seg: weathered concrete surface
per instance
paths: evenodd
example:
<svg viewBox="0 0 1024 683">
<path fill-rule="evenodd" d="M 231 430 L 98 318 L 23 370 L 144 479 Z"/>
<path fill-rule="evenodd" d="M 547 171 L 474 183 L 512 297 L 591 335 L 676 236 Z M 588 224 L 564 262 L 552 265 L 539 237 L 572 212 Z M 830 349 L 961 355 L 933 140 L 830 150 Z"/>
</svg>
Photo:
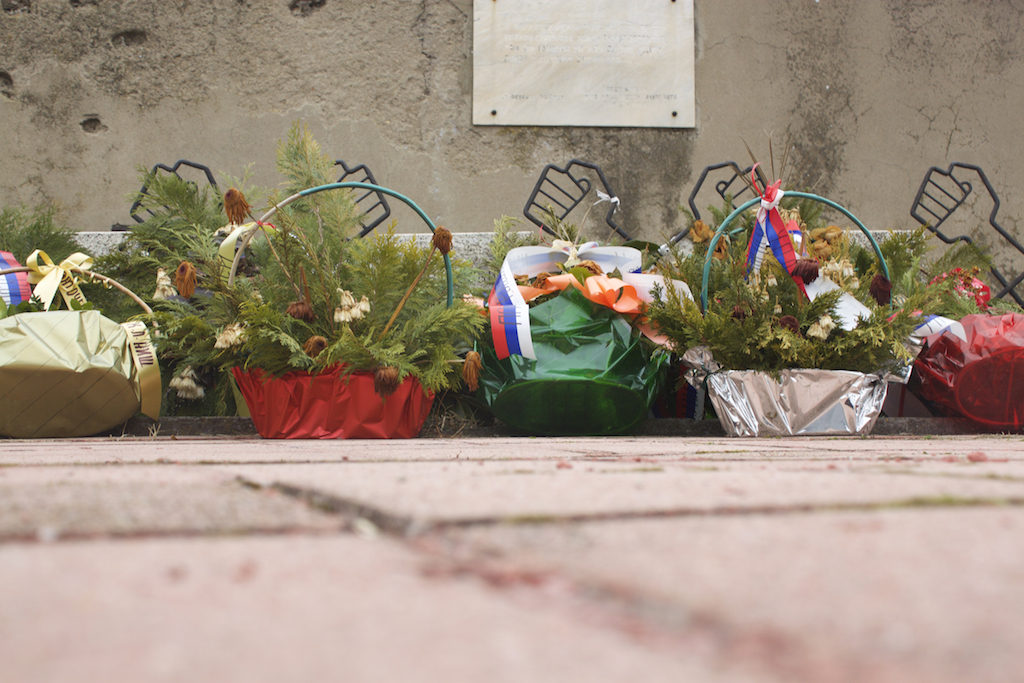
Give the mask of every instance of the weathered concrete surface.
<svg viewBox="0 0 1024 683">
<path fill-rule="evenodd" d="M 60 201 L 68 221 L 77 229 L 99 229 L 127 220 L 128 195 L 139 188 L 138 168 L 187 157 L 210 165 L 224 182 L 251 167 L 254 183 L 275 186 L 274 149 L 293 120 L 305 120 L 329 156 L 369 164 L 378 180 L 411 196 L 437 221 L 456 231 L 488 230 L 500 214 L 518 215 L 542 166 L 579 157 L 601 165 L 622 201 L 621 222 L 627 230 L 656 240 L 682 223 L 680 209 L 702 167 L 730 158 L 746 164 L 745 140 L 766 164 L 771 137 L 777 166 L 790 141 L 790 185 L 824 194 L 848 207 L 872 228 L 907 226 L 910 203 L 927 167 L 959 160 L 981 164 L 1003 198 L 1002 223 L 1017 235 L 1024 192 L 1015 181 L 1024 171 L 1014 146 L 1016 114 L 1024 103 L 1024 16 L 1010 0 L 967 5 L 953 0 L 919 3 L 878 0 L 850 3 L 779 0 L 768 11 L 756 0 L 695 1 L 697 128 L 690 130 L 472 126 L 472 1 L 216 0 L 209 2 L 150 0 L 11 0 L 0 15 L 0 159 L 0 190 L 5 202 Z M 985 199 L 958 218 L 954 231 L 982 232 L 991 205 Z M 412 231 L 418 219 L 398 206 L 399 223 Z"/>
<path fill-rule="evenodd" d="M 1024 635 L 1024 438 L 1018 435 L 920 438 L 692 439 L 657 437 L 560 439 L 432 439 L 386 442 L 139 438 L 0 442 L 0 655 L 6 680 L 392 680 L 1013 681 L 1024 664 L 1019 644 Z"/>
</svg>

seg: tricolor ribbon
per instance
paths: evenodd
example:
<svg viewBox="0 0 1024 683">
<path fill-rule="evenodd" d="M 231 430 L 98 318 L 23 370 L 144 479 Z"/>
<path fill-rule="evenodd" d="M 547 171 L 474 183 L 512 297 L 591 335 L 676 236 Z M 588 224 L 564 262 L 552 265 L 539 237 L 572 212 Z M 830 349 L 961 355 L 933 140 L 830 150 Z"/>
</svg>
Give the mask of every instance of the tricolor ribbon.
<svg viewBox="0 0 1024 683">
<path fill-rule="evenodd" d="M 42 303 L 45 310 L 49 310 L 55 294 L 59 291 L 70 309 L 72 299 L 83 305 L 87 300 L 79 287 L 73 270 L 88 270 L 92 264 L 92 259 L 88 255 L 78 252 L 72 254 L 58 264 L 54 264 L 46 252 L 36 249 L 28 258 L 26 264 L 31 270 L 28 275 L 28 282 L 35 285 L 34 294 Z"/>
<path fill-rule="evenodd" d="M 9 305 L 16 305 L 22 302 L 30 300 L 32 293 L 28 280 L 24 271 L 23 272 L 9 273 L 0 276 L 0 298 Z M 19 268 L 21 265 L 11 252 L 0 251 L 0 270 Z"/>
<path fill-rule="evenodd" d="M 577 256 L 596 262 L 606 274 L 617 269 L 622 275 L 621 279 L 603 275 L 589 276 L 582 284 L 571 272 L 549 276 L 543 288 L 521 286 L 516 283 L 515 275 L 533 278 L 541 273 L 557 271 L 575 251 L 556 241 L 554 247 L 521 247 L 510 250 L 503 263 L 497 280 L 488 298 L 488 312 L 491 324 L 492 339 L 499 360 L 514 354 L 536 359 L 532 341 L 528 301 L 544 294 L 562 290 L 571 286 L 581 291 L 587 299 L 626 315 L 642 316 L 644 304 L 653 300 L 653 290 L 669 286 L 662 276 L 641 274 L 642 255 L 639 250 L 628 247 L 598 247 L 588 243 L 578 248 Z M 668 343 L 639 319 L 641 331 L 659 343 Z M 672 285 L 685 296 L 693 299 L 685 282 L 673 280 Z"/>
<path fill-rule="evenodd" d="M 754 164 L 751 170 L 751 180 L 754 188 L 762 198 L 756 215 L 755 226 L 748 245 L 747 262 L 747 273 L 759 271 L 764 253 L 770 247 L 778 262 L 791 274 L 796 264 L 796 256 L 789 233 L 778 210 L 779 203 L 785 194 L 781 189 L 781 179 L 761 190 L 758 185 L 758 180 L 755 172 L 758 164 Z"/>
</svg>

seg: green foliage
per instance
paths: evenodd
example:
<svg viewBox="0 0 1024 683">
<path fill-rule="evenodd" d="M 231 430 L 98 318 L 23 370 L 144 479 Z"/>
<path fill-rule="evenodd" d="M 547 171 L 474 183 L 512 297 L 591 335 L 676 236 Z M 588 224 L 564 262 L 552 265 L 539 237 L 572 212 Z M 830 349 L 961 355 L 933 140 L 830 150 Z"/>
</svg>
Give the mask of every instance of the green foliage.
<svg viewBox="0 0 1024 683">
<path fill-rule="evenodd" d="M 318 192 L 281 206 L 248 247 L 249 270 L 239 273 L 230 288 L 221 277 L 212 225 L 223 223 L 222 215 L 207 216 L 211 198 L 186 193 L 176 196 L 154 230 L 175 226 L 172 247 L 158 254 L 145 243 L 138 243 L 133 259 L 151 268 L 169 258 L 188 257 L 199 269 L 199 290 L 189 301 L 158 302 L 152 318 L 159 326 L 158 352 L 176 376 L 190 368 L 210 389 L 203 398 L 214 409 L 232 409 L 228 371 L 233 366 L 262 369 L 273 376 L 296 370 L 317 373 L 340 364 L 348 371 L 372 371 L 381 366 L 395 367 L 401 377 L 416 375 L 427 389 L 438 391 L 459 385 L 460 353 L 470 348 L 486 322 L 475 309 L 459 301 L 446 307 L 447 282 L 443 259 L 434 249 L 426 250 L 396 236 L 392 228 L 364 238 L 352 239 L 359 231 L 359 214 L 351 193 L 343 188 Z M 324 156 L 306 128 L 296 125 L 278 148 L 278 165 L 288 197 L 308 188 L 331 183 L 332 162 Z M 464 274 L 468 266 L 454 261 L 454 272 Z M 420 278 L 403 303 L 403 297 L 416 279 Z"/>
<path fill-rule="evenodd" d="M 521 235 L 521 220 L 508 216 L 502 216 L 494 221 L 493 235 L 489 244 L 489 251 L 490 255 L 485 266 L 486 274 L 489 281 L 486 283 L 488 287 L 494 283 L 496 279 L 507 254 L 511 249 L 526 246 L 536 246 L 540 244 L 540 239 L 535 231 L 528 235 Z"/>
<path fill-rule="evenodd" d="M 57 209 L 53 206 L 44 204 L 33 208 L 17 207 L 8 207 L 0 210 L 0 250 L 11 252 L 18 261 L 24 265 L 29 255 L 37 248 L 46 252 L 54 262 L 58 263 L 72 253 L 81 250 L 74 232 L 66 226 L 57 223 Z"/>
</svg>

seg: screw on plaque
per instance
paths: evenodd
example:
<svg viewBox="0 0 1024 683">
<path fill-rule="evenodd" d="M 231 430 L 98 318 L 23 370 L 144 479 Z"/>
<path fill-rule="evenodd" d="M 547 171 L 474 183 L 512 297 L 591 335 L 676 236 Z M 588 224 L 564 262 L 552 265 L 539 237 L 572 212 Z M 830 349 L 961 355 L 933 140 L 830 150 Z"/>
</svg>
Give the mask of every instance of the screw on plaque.
<svg viewBox="0 0 1024 683">
<path fill-rule="evenodd" d="M 160 172 L 170 173 L 182 179 L 179 169 L 186 167 L 201 171 L 209 185 L 219 192 L 214 176 L 207 166 L 187 160 L 180 159 L 171 166 L 160 163 L 156 164 L 150 171 L 145 181 L 137 194 L 137 198 L 130 207 L 129 214 L 137 223 L 143 223 L 146 219 L 138 214 L 143 200 L 148 194 L 148 186 L 152 179 Z M 111 229 L 115 231 L 124 231 L 130 227 L 120 224 L 115 224 Z M 187 178 L 188 183 L 196 185 L 196 181 Z M 150 216 L 154 215 L 152 211 L 145 209 Z"/>
<path fill-rule="evenodd" d="M 362 227 L 359 236 L 364 237 L 391 215 L 391 209 L 383 193 L 375 190 L 367 190 L 355 197 L 356 206 L 361 210 L 360 223 Z M 350 168 L 343 160 L 335 160 L 335 166 L 341 166 L 344 172 L 335 182 L 360 182 L 374 185 L 378 184 L 369 168 L 364 163 Z"/>
<path fill-rule="evenodd" d="M 524 216 L 544 231 L 554 235 L 553 229 L 541 220 L 550 213 L 556 220 L 562 220 L 572 212 L 583 200 L 592 188 L 590 181 L 577 170 L 574 174 L 573 169 L 589 169 L 596 174 L 604 189 L 597 201 L 603 201 L 608 197 L 609 209 L 605 217 L 606 224 L 615 232 L 626 240 L 632 239 L 615 221 L 613 215 L 618 207 L 618 200 L 602 170 L 595 164 L 572 158 L 563 168 L 550 163 L 544 167 L 524 207 Z"/>
<path fill-rule="evenodd" d="M 978 176 L 993 203 L 988 221 L 990 225 L 1000 236 L 1020 253 L 1024 255 L 1024 247 L 995 220 L 1000 206 L 999 197 L 982 169 L 978 165 L 954 162 L 945 170 L 933 166 L 927 171 L 914 199 L 910 212 L 912 217 L 947 244 L 961 241 L 972 244 L 972 239 L 966 235 L 950 236 L 939 229 L 951 215 L 963 205 L 974 189 L 973 185 L 964 179 L 964 172 L 972 172 Z M 993 265 L 990 272 L 1003 288 L 992 296 L 997 299 L 1009 294 L 1019 305 L 1024 306 L 1024 297 L 1015 290 L 1024 280 L 1024 271 L 1011 280 Z"/>
<path fill-rule="evenodd" d="M 711 173 L 722 177 L 714 183 L 713 189 L 723 202 L 727 202 L 733 210 L 743 202 L 743 196 L 754 192 L 748 180 L 753 169 L 751 165 L 742 169 L 735 161 L 727 161 L 707 166 L 703 169 L 688 198 L 688 205 L 695 221 L 701 217 L 696 201 Z M 675 244 L 685 237 L 690 231 L 690 225 L 675 234 L 669 241 L 669 244 Z M 767 181 L 760 167 L 755 171 L 761 183 L 767 185 Z M 714 173 L 723 169 L 723 173 Z"/>
</svg>

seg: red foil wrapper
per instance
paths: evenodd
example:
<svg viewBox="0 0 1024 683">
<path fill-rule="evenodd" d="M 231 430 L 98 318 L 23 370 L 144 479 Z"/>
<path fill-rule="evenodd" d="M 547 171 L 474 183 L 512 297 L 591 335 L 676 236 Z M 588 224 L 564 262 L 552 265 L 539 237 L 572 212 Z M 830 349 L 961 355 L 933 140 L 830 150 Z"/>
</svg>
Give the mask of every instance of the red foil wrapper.
<svg viewBox="0 0 1024 683">
<path fill-rule="evenodd" d="M 260 369 L 244 370 L 235 366 L 232 372 L 248 407 L 256 429 L 263 438 L 316 439 L 349 438 L 410 438 L 418 436 L 432 405 L 434 394 L 425 391 L 415 377 L 407 377 L 394 393 L 383 399 L 374 391 L 374 376 L 368 372 L 356 372 L 345 375 L 339 367 L 316 375 L 300 372 L 291 372 L 278 377 L 267 375 Z"/>
<path fill-rule="evenodd" d="M 1016 430 L 1024 429 L 1024 314 L 1009 314 L 995 316 L 977 314 L 964 317 L 961 321 L 967 338 L 966 342 L 946 331 L 925 338 L 925 346 L 915 362 L 916 379 L 912 379 L 911 386 L 919 396 L 947 415 L 965 417 L 990 428 Z"/>
</svg>

